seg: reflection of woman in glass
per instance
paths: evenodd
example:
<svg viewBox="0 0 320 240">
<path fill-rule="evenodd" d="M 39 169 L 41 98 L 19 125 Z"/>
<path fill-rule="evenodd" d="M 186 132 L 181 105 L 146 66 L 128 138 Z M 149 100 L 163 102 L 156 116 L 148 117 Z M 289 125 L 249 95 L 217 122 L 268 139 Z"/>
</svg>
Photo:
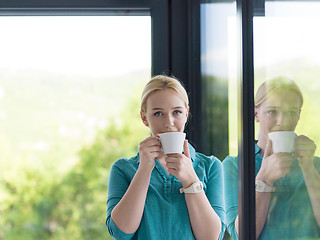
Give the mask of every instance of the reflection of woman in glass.
<svg viewBox="0 0 320 240">
<path fill-rule="evenodd" d="M 298 122 L 303 101 L 302 95 L 299 88 L 293 81 L 282 78 L 276 78 L 261 85 L 257 92 L 255 102 L 255 120 L 260 124 L 258 139 L 255 146 L 256 198 L 256 233 L 257 239 L 273 240 L 274 239 L 319 239 L 320 235 L 320 159 L 314 156 L 316 147 L 313 141 L 307 137 L 302 135 L 296 137 L 295 142 L 295 149 L 292 154 L 286 153 L 272 153 L 272 143 L 268 137 L 268 133 L 274 131 L 294 131 Z M 238 239 L 238 179 L 237 175 L 238 171 L 238 167 L 237 158 L 228 156 L 223 162 L 225 181 L 226 209 L 228 230 L 233 239 Z"/>
<path fill-rule="evenodd" d="M 161 144 L 157 137 L 159 133 L 176 131 L 183 132 L 188 118 L 188 97 L 186 91 L 176 79 L 164 76 L 156 76 L 146 85 L 142 95 L 141 104 L 141 118 L 144 124 L 150 128 L 152 135 L 140 143 L 138 155 L 129 159 L 120 159 L 113 164 L 109 179 L 106 222 L 110 235 L 117 239 L 162 239 L 221 239 L 225 228 L 223 223 L 225 216 L 223 198 L 223 179 L 221 162 L 216 157 L 208 157 L 197 152 L 186 140 L 184 144 L 184 153 L 164 155 L 161 149 Z M 184 193 L 180 193 L 180 189 L 184 189 Z M 200 185 L 204 186 L 199 188 L 193 188 Z"/>
</svg>

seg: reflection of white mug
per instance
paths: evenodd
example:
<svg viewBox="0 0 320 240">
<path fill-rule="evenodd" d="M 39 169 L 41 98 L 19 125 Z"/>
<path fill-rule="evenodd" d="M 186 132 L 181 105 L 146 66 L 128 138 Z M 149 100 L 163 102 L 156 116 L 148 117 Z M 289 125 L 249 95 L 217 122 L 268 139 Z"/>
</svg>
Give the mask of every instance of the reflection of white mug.
<svg viewBox="0 0 320 240">
<path fill-rule="evenodd" d="M 162 146 L 163 152 L 166 154 L 178 153 L 182 153 L 183 151 L 184 142 L 186 134 L 182 132 L 166 132 L 159 134 L 159 135 Z"/>
<path fill-rule="evenodd" d="M 269 138 L 272 142 L 272 145 L 273 153 L 281 152 L 285 152 L 290 153 L 294 151 L 294 149 L 296 134 L 292 131 L 274 131 L 276 132 L 272 132 L 268 133 Z"/>
</svg>

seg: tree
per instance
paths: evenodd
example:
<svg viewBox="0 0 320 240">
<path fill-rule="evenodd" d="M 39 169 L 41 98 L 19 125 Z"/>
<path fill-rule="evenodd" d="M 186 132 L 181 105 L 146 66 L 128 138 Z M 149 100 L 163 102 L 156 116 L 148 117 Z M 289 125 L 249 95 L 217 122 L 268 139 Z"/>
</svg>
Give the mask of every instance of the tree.
<svg viewBox="0 0 320 240">
<path fill-rule="evenodd" d="M 137 152 L 139 143 L 148 136 L 148 130 L 142 123 L 139 116 L 139 102 L 134 100 L 130 102 L 119 119 L 114 118 L 104 130 L 98 132 L 95 141 L 90 145 L 83 147 L 79 153 L 79 160 L 69 172 L 61 174 L 51 169 L 37 169 L 31 166 L 20 169 L 19 178 L 9 177 L 2 180 L 1 184 L 2 192 L 6 194 L 1 201 L 0 239 L 12 240 L 19 239 L 40 239 L 61 240 L 66 239 L 70 240 L 77 239 L 112 239 L 107 233 L 105 225 L 107 190 L 108 177 L 111 166 L 117 158 L 134 156 Z"/>
</svg>

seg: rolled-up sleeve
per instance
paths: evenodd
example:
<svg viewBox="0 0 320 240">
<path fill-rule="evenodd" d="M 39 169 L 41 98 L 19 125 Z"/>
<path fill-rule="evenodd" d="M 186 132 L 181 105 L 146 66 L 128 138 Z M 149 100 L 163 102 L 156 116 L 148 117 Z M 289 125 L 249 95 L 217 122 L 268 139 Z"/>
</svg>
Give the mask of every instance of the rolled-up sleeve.
<svg viewBox="0 0 320 240">
<path fill-rule="evenodd" d="M 238 236 L 235 227 L 235 220 L 238 215 L 238 174 L 237 159 L 238 158 L 229 156 L 223 161 L 224 183 L 225 200 L 226 212 L 226 217 L 227 229 L 233 240 L 237 240 Z"/>
<path fill-rule="evenodd" d="M 212 207 L 219 217 L 221 221 L 221 233 L 219 239 L 219 240 L 223 238 L 225 230 L 226 230 L 226 219 L 224 203 L 224 196 L 223 189 L 224 191 L 223 183 L 224 185 L 223 176 L 223 171 L 221 161 L 215 157 L 211 156 L 211 160 L 213 163 L 210 168 L 207 175 L 208 177 L 207 186 L 207 190 L 206 194 L 209 201 Z"/>
<path fill-rule="evenodd" d="M 122 240 L 132 239 L 135 233 L 129 234 L 122 231 L 114 222 L 111 217 L 111 213 L 113 209 L 118 203 L 121 199 L 125 193 L 130 184 L 131 180 L 121 169 L 125 169 L 126 159 L 120 159 L 114 163 L 111 169 L 109 179 L 108 189 L 107 208 L 106 225 L 111 236 L 118 240 Z"/>
</svg>

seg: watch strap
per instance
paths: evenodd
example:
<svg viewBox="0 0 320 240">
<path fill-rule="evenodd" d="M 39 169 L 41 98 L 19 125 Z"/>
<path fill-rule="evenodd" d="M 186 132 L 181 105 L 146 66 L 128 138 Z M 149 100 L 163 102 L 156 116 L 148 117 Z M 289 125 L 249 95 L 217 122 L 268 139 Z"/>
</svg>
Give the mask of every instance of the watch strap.
<svg viewBox="0 0 320 240">
<path fill-rule="evenodd" d="M 275 188 L 271 186 L 268 185 L 268 184 L 261 180 L 256 180 L 255 183 L 255 190 L 258 192 L 275 192 Z"/>
<path fill-rule="evenodd" d="M 203 189 L 203 183 L 201 181 L 197 181 L 195 182 L 190 186 L 187 188 L 182 188 L 180 189 L 180 193 L 198 193 L 202 191 Z"/>
</svg>

